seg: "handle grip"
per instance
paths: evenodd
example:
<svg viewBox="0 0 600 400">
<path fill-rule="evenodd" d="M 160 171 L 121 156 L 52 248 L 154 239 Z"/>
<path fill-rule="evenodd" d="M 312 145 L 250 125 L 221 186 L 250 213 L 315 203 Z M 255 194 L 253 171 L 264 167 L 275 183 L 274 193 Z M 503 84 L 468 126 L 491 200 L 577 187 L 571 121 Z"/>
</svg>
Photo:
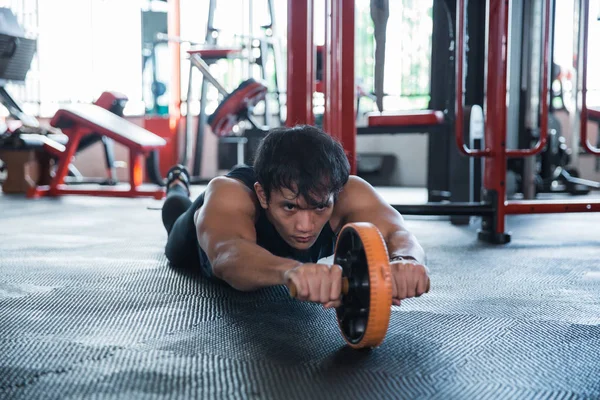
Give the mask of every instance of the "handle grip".
<svg viewBox="0 0 600 400">
<path fill-rule="evenodd" d="M 292 298 L 296 298 L 297 296 L 297 290 L 296 285 L 292 282 L 290 281 L 287 285 L 289 291 Z M 349 282 L 348 278 L 344 277 L 342 279 L 342 294 L 346 295 L 348 293 L 349 289 Z"/>
<path fill-rule="evenodd" d="M 296 285 L 292 282 L 290 281 L 287 285 L 289 291 L 292 298 L 296 298 L 297 296 L 297 290 Z M 346 295 L 348 293 L 349 289 L 349 282 L 348 278 L 344 277 L 343 279 L 342 277 L 342 294 Z M 429 293 L 430 289 L 430 280 L 428 279 L 426 288 L 425 293 Z"/>
</svg>

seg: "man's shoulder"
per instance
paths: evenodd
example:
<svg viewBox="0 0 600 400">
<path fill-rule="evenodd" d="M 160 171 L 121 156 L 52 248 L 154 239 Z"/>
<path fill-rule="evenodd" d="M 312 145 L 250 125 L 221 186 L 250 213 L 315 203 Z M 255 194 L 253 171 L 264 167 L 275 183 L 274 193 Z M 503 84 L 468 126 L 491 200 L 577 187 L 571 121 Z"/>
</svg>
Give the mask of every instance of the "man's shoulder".
<svg viewBox="0 0 600 400">
<path fill-rule="evenodd" d="M 255 219 L 258 202 L 255 192 L 249 188 L 242 182 L 234 178 L 225 176 L 220 176 L 212 179 L 209 183 L 204 193 L 204 205 L 196 212 L 195 221 L 202 215 L 222 216 L 227 215 L 246 215 L 250 218 Z"/>
<path fill-rule="evenodd" d="M 371 189 L 373 188 L 370 183 L 358 176 L 354 175 L 350 175 L 340 194 L 341 195 L 343 194 L 348 195 L 348 194 L 352 195 L 358 192 L 362 191 L 366 189 Z"/>
<path fill-rule="evenodd" d="M 211 179 L 206 189 L 206 196 L 210 195 L 221 196 L 228 196 L 234 193 L 240 194 L 244 193 L 252 197 L 256 197 L 254 190 L 248 186 L 245 182 L 238 178 L 233 176 L 226 176 L 219 176 Z"/>
<path fill-rule="evenodd" d="M 358 209 L 368 207 L 373 203 L 374 199 L 373 193 L 376 192 L 372 185 L 362 178 L 355 175 L 350 175 L 348 180 L 342 189 L 338 197 L 334 207 L 334 212 L 331 219 L 336 222 L 343 221 L 346 219 L 348 215 L 353 213 Z"/>
</svg>

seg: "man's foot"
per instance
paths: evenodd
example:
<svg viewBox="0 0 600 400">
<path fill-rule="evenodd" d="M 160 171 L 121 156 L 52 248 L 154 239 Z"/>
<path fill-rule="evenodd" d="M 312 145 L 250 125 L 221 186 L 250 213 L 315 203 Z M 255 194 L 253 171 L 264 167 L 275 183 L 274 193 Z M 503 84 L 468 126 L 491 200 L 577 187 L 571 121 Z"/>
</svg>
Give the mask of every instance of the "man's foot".
<svg viewBox="0 0 600 400">
<path fill-rule="evenodd" d="M 177 164 L 170 169 L 167 174 L 167 180 L 166 184 L 167 188 L 167 192 L 176 185 L 179 185 L 185 188 L 190 197 L 190 191 L 189 187 L 190 183 L 190 177 L 189 173 L 185 167 L 181 164 Z"/>
</svg>

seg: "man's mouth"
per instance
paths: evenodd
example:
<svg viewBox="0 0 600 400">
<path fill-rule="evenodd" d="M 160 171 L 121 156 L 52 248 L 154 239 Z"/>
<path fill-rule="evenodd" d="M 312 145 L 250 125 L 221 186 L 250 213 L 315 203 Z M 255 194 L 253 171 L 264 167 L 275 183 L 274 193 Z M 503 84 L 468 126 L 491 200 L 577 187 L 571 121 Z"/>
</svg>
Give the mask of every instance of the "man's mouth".
<svg viewBox="0 0 600 400">
<path fill-rule="evenodd" d="M 313 236 L 294 236 L 294 240 L 300 243 L 306 243 L 310 242 L 313 238 Z"/>
</svg>

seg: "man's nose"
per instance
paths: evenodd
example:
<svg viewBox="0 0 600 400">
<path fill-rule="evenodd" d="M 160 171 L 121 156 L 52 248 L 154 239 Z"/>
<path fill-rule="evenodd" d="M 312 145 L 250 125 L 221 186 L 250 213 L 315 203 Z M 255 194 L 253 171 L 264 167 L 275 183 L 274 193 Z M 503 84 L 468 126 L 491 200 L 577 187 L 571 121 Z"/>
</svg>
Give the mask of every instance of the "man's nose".
<svg viewBox="0 0 600 400">
<path fill-rule="evenodd" d="M 313 221 L 311 213 L 307 210 L 303 210 L 297 214 L 296 225 L 296 230 L 299 232 L 304 232 L 309 233 L 312 231 L 313 225 Z"/>
</svg>

